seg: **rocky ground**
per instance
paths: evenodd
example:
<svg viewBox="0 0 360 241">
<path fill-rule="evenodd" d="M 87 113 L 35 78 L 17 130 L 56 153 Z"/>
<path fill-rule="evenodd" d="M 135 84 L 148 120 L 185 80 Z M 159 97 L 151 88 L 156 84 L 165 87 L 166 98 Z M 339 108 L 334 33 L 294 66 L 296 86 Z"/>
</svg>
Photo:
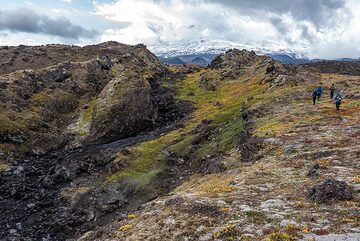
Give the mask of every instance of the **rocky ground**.
<svg viewBox="0 0 360 241">
<path fill-rule="evenodd" d="M 210 95 L 206 89 L 201 89 L 201 74 L 190 74 L 179 86 L 179 93 L 182 98 L 193 101 L 200 106 L 188 123 L 205 118 L 216 122 L 218 117 L 216 112 L 225 112 L 235 104 L 237 110 L 232 113 L 230 122 L 239 119 L 245 119 L 244 127 L 248 133 L 245 138 L 239 135 L 237 146 L 229 146 L 226 151 L 221 153 L 221 162 L 225 166 L 213 174 L 195 174 L 169 194 L 146 204 L 139 211 L 129 212 L 127 217 L 97 231 L 85 234 L 80 240 L 279 240 L 360 240 L 359 219 L 359 135 L 360 127 L 359 116 L 360 77 L 353 76 L 302 73 L 295 76 L 274 76 L 269 78 L 260 74 L 265 70 L 255 64 L 255 68 L 260 68 L 258 76 L 253 67 L 243 69 L 244 74 L 237 79 L 219 83 Z M 315 107 L 311 102 L 311 92 L 321 82 L 326 86 L 335 83 L 346 95 L 341 112 L 335 112 L 334 103 L 329 99 L 327 91 Z M 211 141 L 216 140 L 216 130 L 225 135 L 228 127 L 225 123 L 214 126 L 215 130 L 206 139 Z M 205 141 L 201 141 L 202 146 L 210 145 Z M 237 99 L 242 99 L 241 104 L 236 104 Z M 209 155 L 207 161 L 214 161 Z M 254 152 L 250 160 L 249 153 Z M 186 134 L 186 127 L 181 131 Z M 185 96 L 183 90 L 189 91 Z"/>
<path fill-rule="evenodd" d="M 143 64 L 135 55 L 135 64 L 110 67 L 114 74 L 99 73 L 109 78 L 92 97 L 86 108 L 80 108 L 84 103 L 77 104 L 65 130 L 81 129 L 86 131 L 67 142 L 68 147 L 38 155 L 33 154 L 16 159 L 10 147 L 23 143 L 8 142 L 8 135 L 2 139 L 3 159 L 0 163 L 0 178 L 1 238 L 5 240 L 241 240 L 360 240 L 359 220 L 360 178 L 359 163 L 360 151 L 360 76 L 322 74 L 312 70 L 287 66 L 247 51 L 232 50 L 215 59 L 208 69 L 192 66 L 166 67 L 151 58 Z M 153 99 L 145 103 L 158 107 L 152 111 L 148 106 L 145 113 L 157 123 L 141 130 L 135 125 L 133 133 L 124 132 L 117 126 L 127 120 L 116 120 L 125 109 L 120 106 L 130 106 L 127 92 L 123 94 L 121 86 L 137 89 L 134 99 L 148 97 Z M 336 112 L 327 90 L 316 105 L 312 106 L 311 93 L 321 81 L 326 88 L 332 83 L 342 90 L 345 97 L 340 111 Z M 140 121 L 138 113 L 142 105 L 128 109 L 130 117 Z M 80 124 L 90 114 L 86 112 L 93 104 L 96 109 L 86 125 Z M 103 100 L 112 105 L 103 117 L 97 118 L 96 110 L 110 107 Z M 11 113 L 1 111 L 2 115 L 11 120 Z M 12 116 L 15 124 L 20 114 L 16 113 Z M 33 110 L 27 104 L 21 111 Z M 120 77 L 127 73 L 125 82 Z M 7 80 L 9 75 L 2 75 Z"/>
</svg>

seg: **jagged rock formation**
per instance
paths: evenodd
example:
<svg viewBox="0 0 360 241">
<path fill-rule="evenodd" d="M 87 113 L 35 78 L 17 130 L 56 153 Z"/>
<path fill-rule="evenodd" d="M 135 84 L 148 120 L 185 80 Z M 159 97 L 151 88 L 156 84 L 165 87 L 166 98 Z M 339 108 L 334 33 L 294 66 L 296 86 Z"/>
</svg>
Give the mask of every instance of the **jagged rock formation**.
<svg viewBox="0 0 360 241">
<path fill-rule="evenodd" d="M 22 152 L 26 152 L 38 154 L 66 145 L 75 145 L 83 143 L 112 141 L 117 138 L 125 138 L 156 126 L 156 122 L 162 122 L 169 118 L 166 108 L 175 113 L 177 108 L 175 101 L 166 90 L 157 83 L 164 79 L 167 71 L 157 58 L 143 46 L 139 45 L 134 47 L 112 43 L 99 44 L 101 45 L 81 48 L 73 47 L 75 52 L 72 58 L 78 57 L 83 60 L 85 54 L 89 59 L 96 50 L 100 57 L 83 62 L 64 62 L 51 67 L 19 71 L 1 76 L 1 116 L 0 141 L 5 145 L 22 145 Z M 53 52 L 54 45 L 40 48 L 52 54 L 64 54 L 63 59 L 70 52 L 72 47 L 55 46 L 57 51 Z M 30 55 L 36 53 L 36 47 L 27 47 L 24 52 Z M 4 151 L 12 157 L 14 149 L 10 148 Z M 17 60 L 17 69 L 22 64 Z M 33 62 L 34 67 L 40 64 Z M 173 115 L 172 120 L 178 117 Z M 178 108 L 180 117 L 181 112 Z"/>
</svg>

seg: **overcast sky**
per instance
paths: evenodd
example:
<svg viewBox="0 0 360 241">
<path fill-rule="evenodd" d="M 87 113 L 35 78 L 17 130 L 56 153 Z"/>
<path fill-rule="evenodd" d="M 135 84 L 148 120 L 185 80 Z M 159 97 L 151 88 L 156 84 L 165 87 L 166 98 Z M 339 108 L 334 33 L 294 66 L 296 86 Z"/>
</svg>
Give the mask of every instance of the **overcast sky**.
<svg viewBox="0 0 360 241">
<path fill-rule="evenodd" d="M 66 0 L 0 0 L 0 45 L 4 45 L 60 43 L 83 45 L 113 40 L 129 44 L 143 43 L 149 46 L 156 45 L 170 45 L 176 43 L 203 40 L 229 41 L 250 46 L 268 48 L 276 50 L 282 49 L 297 51 L 304 51 L 310 58 L 323 58 L 360 57 L 360 0 L 205 0 Z"/>
</svg>

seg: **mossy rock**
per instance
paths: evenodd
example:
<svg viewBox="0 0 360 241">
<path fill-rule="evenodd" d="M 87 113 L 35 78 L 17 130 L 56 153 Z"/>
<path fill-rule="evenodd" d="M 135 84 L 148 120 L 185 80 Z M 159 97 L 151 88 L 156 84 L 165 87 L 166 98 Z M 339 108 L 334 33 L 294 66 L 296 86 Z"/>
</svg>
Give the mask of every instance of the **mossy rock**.
<svg viewBox="0 0 360 241">
<path fill-rule="evenodd" d="M 93 140 L 98 140 L 102 141 L 111 140 L 118 138 L 124 138 L 135 134 L 145 130 L 148 127 L 158 118 L 158 110 L 151 92 L 152 90 L 148 81 L 142 78 L 142 76 L 127 70 L 126 75 L 123 74 L 112 80 L 109 83 L 102 91 L 97 98 L 90 130 Z"/>
</svg>

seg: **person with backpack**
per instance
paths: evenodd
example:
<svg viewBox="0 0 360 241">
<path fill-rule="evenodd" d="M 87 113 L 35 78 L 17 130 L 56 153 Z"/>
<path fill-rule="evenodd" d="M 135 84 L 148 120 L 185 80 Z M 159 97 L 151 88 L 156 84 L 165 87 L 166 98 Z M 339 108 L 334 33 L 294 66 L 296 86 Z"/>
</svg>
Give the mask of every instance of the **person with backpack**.
<svg viewBox="0 0 360 241">
<path fill-rule="evenodd" d="M 313 99 L 313 105 L 317 104 L 316 103 L 317 95 L 317 88 L 313 91 L 312 95 Z"/>
<path fill-rule="evenodd" d="M 338 91 L 335 97 L 335 102 L 336 110 L 338 111 L 340 110 L 340 106 L 342 101 L 342 97 L 343 98 L 341 93 L 342 92 Z"/>
<path fill-rule="evenodd" d="M 330 88 L 330 99 L 333 99 L 334 95 L 336 89 L 334 84 L 334 82 Z"/>
<path fill-rule="evenodd" d="M 317 100 L 320 101 L 320 98 L 323 92 L 322 84 L 320 82 L 320 84 L 317 88 L 316 90 L 317 94 Z"/>
</svg>

